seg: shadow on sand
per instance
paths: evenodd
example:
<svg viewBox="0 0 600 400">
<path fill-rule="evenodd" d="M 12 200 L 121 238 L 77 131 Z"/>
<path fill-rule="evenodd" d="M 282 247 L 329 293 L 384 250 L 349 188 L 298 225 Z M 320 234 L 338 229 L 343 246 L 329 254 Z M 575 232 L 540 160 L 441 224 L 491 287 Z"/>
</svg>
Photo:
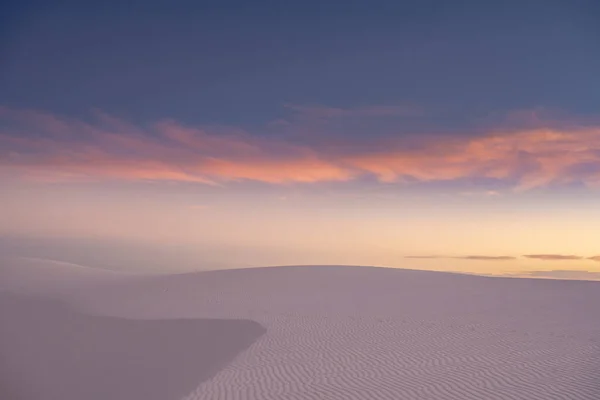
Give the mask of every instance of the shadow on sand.
<svg viewBox="0 0 600 400">
<path fill-rule="evenodd" d="M 0 292 L 0 398 L 4 400 L 178 400 L 193 391 L 202 381 L 207 380 L 260 337 L 266 331 L 262 326 L 252 320 L 229 320 L 207 319 L 183 320 L 134 320 L 81 314 L 57 302 L 23 297 Z"/>
</svg>

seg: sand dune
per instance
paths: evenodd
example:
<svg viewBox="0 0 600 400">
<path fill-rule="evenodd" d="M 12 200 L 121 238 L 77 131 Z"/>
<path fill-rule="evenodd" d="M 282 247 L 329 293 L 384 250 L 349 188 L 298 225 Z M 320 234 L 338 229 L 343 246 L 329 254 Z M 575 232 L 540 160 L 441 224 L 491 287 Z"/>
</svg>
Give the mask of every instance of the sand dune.
<svg viewBox="0 0 600 400">
<path fill-rule="evenodd" d="M 93 400 L 118 399 L 134 399 L 157 400 L 181 398 L 197 387 L 198 383 L 207 379 L 264 333 L 264 329 L 256 322 L 245 320 L 196 319 L 190 320 L 157 320 L 147 321 L 85 315 L 75 312 L 63 304 L 0 293 L 0 391 L 2 399 Z"/>
<path fill-rule="evenodd" d="M 131 337 L 148 337 L 147 347 L 140 347 L 125 360 L 149 353 L 147 361 L 165 371 L 164 385 L 168 385 L 167 372 L 196 370 L 195 386 L 189 376 L 174 384 L 178 390 L 164 391 L 163 399 L 461 399 L 543 399 L 596 400 L 600 398 L 600 319 L 595 317 L 600 299 L 599 282 L 491 278 L 434 272 L 362 267 L 318 266 L 310 267 L 284 267 L 218 271 L 162 276 L 145 276 L 110 279 L 89 277 L 85 291 L 54 287 L 52 294 L 78 311 L 52 311 L 37 327 L 60 321 L 60 330 L 89 343 L 99 339 L 89 335 L 106 330 L 131 329 Z M 223 357 L 217 372 L 193 362 L 210 340 L 208 321 L 232 320 L 228 328 L 252 331 L 252 335 L 231 338 L 233 350 Z M 127 397 L 109 396 L 113 399 L 151 398 L 140 395 L 140 375 L 135 379 L 121 379 L 116 387 L 131 384 Z M 4 291 L 19 292 L 19 300 L 9 300 L 6 312 L 17 313 L 26 291 L 22 282 L 18 289 L 4 283 Z M 157 348 L 174 342 L 190 350 L 185 357 L 176 352 L 164 357 Z M 25 371 L 19 374 L 23 385 L 27 379 L 40 380 L 34 357 Z M 100 387 L 102 380 L 94 381 L 92 369 L 86 372 L 86 387 Z M 82 330 L 74 320 L 87 319 L 92 331 Z M 3 369 L 14 373 L 21 364 L 14 362 Z M 9 340 L 0 336 L 0 350 L 6 351 Z M 158 373 L 149 373 L 158 388 L 162 382 Z M 49 353 L 48 360 L 68 350 L 65 344 L 60 352 Z M 246 348 L 260 333 L 261 326 L 267 331 Z M 12 323 L 14 337 L 20 324 Z M 125 328 L 137 322 L 141 328 Z M 103 284 L 90 284 L 97 279 L 103 279 Z M 184 320 L 191 325 L 178 326 Z M 164 337 L 164 342 L 151 338 Z M 59 273 L 50 268 L 48 274 Z"/>
</svg>

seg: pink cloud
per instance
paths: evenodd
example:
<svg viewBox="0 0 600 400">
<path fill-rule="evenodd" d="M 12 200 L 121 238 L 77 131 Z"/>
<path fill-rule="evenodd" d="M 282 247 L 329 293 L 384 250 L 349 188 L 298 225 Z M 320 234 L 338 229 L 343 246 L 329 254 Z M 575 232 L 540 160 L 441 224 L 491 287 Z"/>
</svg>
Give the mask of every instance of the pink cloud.
<svg viewBox="0 0 600 400">
<path fill-rule="evenodd" d="M 489 134 L 482 137 L 432 141 L 419 150 L 407 151 L 400 149 L 394 149 L 374 154 L 358 154 L 347 160 L 355 167 L 373 173 L 382 181 L 395 181 L 407 176 L 422 181 L 449 180 L 471 177 L 478 177 L 516 180 L 519 188 L 525 189 L 555 183 L 563 183 L 579 181 L 591 186 L 600 183 L 600 127 L 562 131 L 550 129 L 536 129 Z M 593 166 L 590 171 L 574 172 L 581 165 Z"/>
<path fill-rule="evenodd" d="M 352 172 L 334 164 L 314 159 L 307 158 L 305 159 L 254 161 L 250 162 L 215 159 L 204 162 L 201 168 L 203 172 L 229 180 L 247 179 L 272 183 L 301 182 L 306 183 L 312 183 L 322 181 L 347 181 L 353 178 Z"/>
<path fill-rule="evenodd" d="M 12 122 L 17 128 L 6 128 L 0 132 L 0 144 L 11 152 L 1 155 L 0 167 L 26 177 L 48 181 L 110 179 L 135 180 L 166 180 L 209 183 L 245 179 L 273 183 L 335 181 L 352 179 L 352 172 L 332 162 L 322 160 L 316 152 L 309 148 L 257 138 L 237 129 L 222 129 L 218 134 L 197 128 L 187 127 L 172 121 L 162 121 L 144 130 L 110 116 L 102 114 L 98 124 L 66 119 L 61 120 L 51 116 L 40 118 L 41 113 L 31 112 L 32 119 L 26 118 L 28 112 L 3 109 L 1 114 L 4 119 Z M 62 127 L 60 133 L 55 130 L 56 126 Z M 24 129 L 29 135 L 22 135 Z"/>
<path fill-rule="evenodd" d="M 394 182 L 409 179 L 421 181 L 453 180 L 476 177 L 511 181 L 519 190 L 557 183 L 579 182 L 591 186 L 600 185 L 600 127 L 550 128 L 538 127 L 518 130 L 490 132 L 479 137 L 454 137 L 432 136 L 421 141 L 419 147 L 408 148 L 402 142 L 388 143 L 384 151 L 370 151 L 348 140 L 344 147 L 335 147 L 327 143 L 327 131 L 320 134 L 322 146 L 293 144 L 281 136 L 260 137 L 237 128 L 223 127 L 190 127 L 171 120 L 162 121 L 145 127 L 138 126 L 95 110 L 93 122 L 59 117 L 42 112 L 15 110 L 4 107 L 0 111 L 0 170 L 30 178 L 46 180 L 166 180 L 207 183 L 215 183 L 240 180 L 252 180 L 275 184 L 300 182 L 349 181 L 369 174 L 384 182 Z M 323 116 L 354 115 L 371 117 L 401 112 L 393 108 L 372 107 L 354 110 L 318 108 Z"/>
</svg>

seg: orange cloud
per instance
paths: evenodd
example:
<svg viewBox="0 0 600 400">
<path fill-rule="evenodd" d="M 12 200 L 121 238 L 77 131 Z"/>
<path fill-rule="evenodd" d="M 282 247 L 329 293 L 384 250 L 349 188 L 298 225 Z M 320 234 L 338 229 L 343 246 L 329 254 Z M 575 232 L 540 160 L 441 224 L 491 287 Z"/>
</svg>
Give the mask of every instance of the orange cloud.
<svg viewBox="0 0 600 400">
<path fill-rule="evenodd" d="M 518 274 L 506 274 L 503 276 L 528 277 L 559 279 L 587 280 L 600 280 L 600 272 L 595 271 L 577 270 L 553 270 L 549 271 L 530 271 Z"/>
<path fill-rule="evenodd" d="M 469 256 L 456 257 L 454 258 L 461 259 L 469 260 L 488 261 L 506 261 L 515 260 L 516 258 L 517 257 L 509 256 L 486 256 L 473 255 Z"/>
<path fill-rule="evenodd" d="M 375 154 L 359 154 L 347 160 L 351 165 L 374 174 L 382 181 L 390 182 L 408 177 L 423 181 L 450 180 L 472 177 L 503 179 L 513 179 L 518 182 L 518 188 L 525 189 L 555 183 L 565 183 L 575 181 L 580 181 L 591 186 L 600 183 L 600 128 L 582 128 L 569 131 L 557 131 L 549 129 L 541 129 L 489 134 L 478 138 L 447 139 L 425 144 L 421 149 L 410 151 L 395 149 Z"/>
<path fill-rule="evenodd" d="M 348 181 L 370 174 L 383 182 L 410 180 L 425 181 L 444 181 L 471 178 L 487 178 L 508 181 L 520 190 L 557 183 L 579 182 L 589 186 L 600 186 L 600 127 L 542 128 L 492 132 L 476 137 L 462 137 L 432 136 L 423 138 L 417 147 L 407 147 L 405 142 L 387 143 L 384 151 L 368 150 L 349 139 L 342 147 L 329 145 L 326 131 L 320 136 L 323 146 L 294 144 L 275 134 L 269 137 L 252 135 L 240 129 L 219 127 L 203 128 L 185 126 L 172 120 L 162 121 L 143 128 L 95 110 L 94 122 L 59 117 L 41 112 L 0 108 L 0 170 L 14 174 L 46 180 L 86 180 L 109 179 L 138 180 L 167 180 L 208 183 L 242 180 L 251 180 L 275 184 L 301 182 Z M 406 111 L 401 107 L 369 107 L 353 110 L 291 106 L 296 112 L 326 117 L 398 115 Z"/>
<path fill-rule="evenodd" d="M 344 169 L 333 164 L 315 159 L 282 160 L 245 162 L 241 161 L 233 161 L 217 159 L 213 159 L 202 164 L 201 168 L 204 173 L 213 176 L 217 176 L 227 180 L 246 179 L 274 183 L 298 182 L 311 183 L 322 181 L 345 181 L 350 180 L 353 176 L 351 171 Z"/>
<path fill-rule="evenodd" d="M 145 131 L 113 117 L 99 113 L 99 122 L 95 125 L 76 120 L 59 119 L 36 112 L 12 111 L 5 108 L 0 111 L 0 116 L 17 122 L 15 131 L 28 130 L 29 135 L 19 135 L 6 128 L 0 132 L 0 144 L 11 151 L 0 156 L 0 168 L 31 178 L 48 181 L 111 179 L 132 180 L 164 180 L 207 183 L 245 179 L 273 183 L 336 181 L 353 179 L 353 172 L 334 163 L 320 159 L 318 154 L 309 148 L 256 138 L 242 131 L 231 129 L 209 133 L 201 129 L 182 126 L 173 121 L 161 121 Z"/>
<path fill-rule="evenodd" d="M 580 260 L 584 257 L 574 255 L 570 255 L 550 254 L 537 254 L 535 255 L 524 255 L 524 257 L 534 259 L 536 259 L 548 261 L 552 261 L 557 260 L 555 261 L 568 260 Z"/>
</svg>

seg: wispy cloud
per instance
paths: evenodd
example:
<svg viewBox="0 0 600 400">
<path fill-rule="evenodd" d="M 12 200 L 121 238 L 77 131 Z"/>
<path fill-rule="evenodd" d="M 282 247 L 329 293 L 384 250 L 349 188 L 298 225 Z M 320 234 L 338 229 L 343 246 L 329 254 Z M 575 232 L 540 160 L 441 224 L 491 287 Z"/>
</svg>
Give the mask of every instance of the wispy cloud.
<svg viewBox="0 0 600 400">
<path fill-rule="evenodd" d="M 409 259 L 456 259 L 469 260 L 492 261 L 504 261 L 517 260 L 519 257 L 504 255 L 498 256 L 476 255 L 455 256 L 433 255 L 410 255 L 403 257 Z M 549 254 L 532 254 L 528 255 L 524 255 L 521 257 L 546 261 L 560 261 L 583 260 L 590 260 L 600 262 L 600 256 L 587 257 L 575 255 Z"/>
<path fill-rule="evenodd" d="M 420 256 L 405 256 L 405 258 L 410 259 L 457 259 L 468 260 L 491 261 L 507 261 L 514 260 L 517 258 L 513 256 L 493 256 L 477 255 L 455 256 L 424 255 Z"/>
<path fill-rule="evenodd" d="M 93 122 L 64 118 L 33 111 L 17 111 L 0 107 L 0 117 L 3 123 L 0 127 L 0 147 L 5 150 L 0 155 L 0 168 L 32 178 L 46 180 L 86 180 L 109 179 L 138 180 L 165 180 L 208 183 L 244 179 L 273 183 L 349 180 L 353 177 L 353 171 L 326 160 L 311 148 L 256 137 L 235 128 L 213 128 L 211 132 L 201 128 L 188 127 L 173 121 L 162 121 L 147 127 L 138 127 L 99 112 Z"/>
<path fill-rule="evenodd" d="M 545 278 L 552 279 L 558 279 L 581 280 L 600 280 L 600 272 L 593 271 L 579 270 L 553 270 L 549 271 L 529 271 L 524 273 L 514 274 L 508 274 L 504 276 L 527 277 Z"/>
<path fill-rule="evenodd" d="M 424 255 L 422 256 L 406 256 L 403 258 L 412 259 L 435 259 L 448 258 L 443 256 L 428 255 Z"/>
<path fill-rule="evenodd" d="M 462 196 L 473 197 L 491 197 L 500 196 L 501 192 L 494 190 L 485 190 L 481 191 L 471 191 L 461 192 L 458 194 Z"/>
<path fill-rule="evenodd" d="M 574 255 L 550 254 L 533 254 L 531 255 L 524 255 L 524 257 L 532 259 L 535 259 L 547 261 L 555 261 L 576 260 L 580 260 L 584 258 L 580 256 Z"/>
<path fill-rule="evenodd" d="M 526 189 L 556 183 L 564 183 L 577 181 L 592 185 L 600 184 L 600 128 L 588 128 L 569 131 L 557 131 L 550 129 L 539 129 L 489 134 L 481 137 L 469 138 L 442 139 L 426 143 L 420 148 L 409 151 L 402 149 L 392 149 L 374 154 L 359 154 L 350 158 L 351 163 L 362 170 L 371 172 L 383 181 L 392 182 L 407 176 L 421 181 L 452 180 L 468 177 L 477 177 L 516 181 L 519 188 Z"/>
<path fill-rule="evenodd" d="M 349 181 L 371 175 L 383 182 L 413 180 L 426 182 L 475 178 L 490 178 L 510 183 L 521 190 L 545 185 L 577 182 L 592 186 L 600 186 L 600 127 L 546 128 L 538 126 L 521 130 L 491 131 L 476 137 L 435 135 L 423 137 L 409 145 L 403 140 L 393 141 L 388 137 L 381 146 L 366 147 L 348 137 L 343 146 L 328 146 L 328 131 L 318 132 L 319 144 L 303 144 L 285 139 L 285 135 L 254 135 L 235 127 L 190 127 L 175 121 L 161 121 L 143 127 L 97 111 L 91 121 L 61 117 L 46 113 L 0 107 L 0 171 L 43 180 L 88 180 L 111 179 L 136 180 L 168 180 L 207 183 L 218 183 L 240 180 L 251 180 L 276 184 L 299 182 Z M 382 116 L 410 114 L 410 107 L 367 107 L 354 109 L 290 106 L 294 112 L 319 118 L 377 118 Z M 485 194 L 492 196 L 497 192 L 490 191 Z"/>
<path fill-rule="evenodd" d="M 506 261 L 515 260 L 516 258 L 517 257 L 509 256 L 490 256 L 470 255 L 472 256 L 455 257 L 453 258 L 472 260 L 493 261 Z"/>
</svg>

